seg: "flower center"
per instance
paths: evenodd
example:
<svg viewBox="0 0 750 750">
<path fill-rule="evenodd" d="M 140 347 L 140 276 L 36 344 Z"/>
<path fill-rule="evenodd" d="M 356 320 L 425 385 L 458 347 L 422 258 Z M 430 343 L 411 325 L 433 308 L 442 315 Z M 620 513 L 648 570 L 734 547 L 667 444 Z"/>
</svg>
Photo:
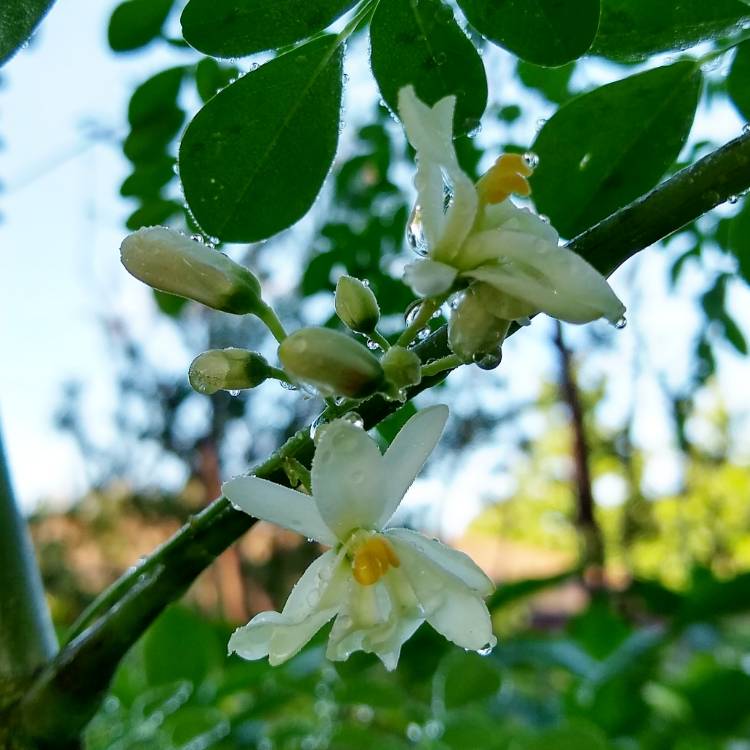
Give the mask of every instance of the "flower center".
<svg viewBox="0 0 750 750">
<path fill-rule="evenodd" d="M 395 551 L 389 541 L 383 537 L 375 535 L 369 538 L 357 548 L 352 561 L 352 573 L 355 580 L 363 586 L 373 585 L 388 572 L 390 567 L 400 567 L 400 561 Z"/>
<path fill-rule="evenodd" d="M 525 158 L 519 154 L 502 154 L 495 163 L 479 180 L 476 187 L 480 198 L 485 204 L 496 204 L 505 200 L 513 193 L 523 196 L 528 196 L 532 191 L 526 178 L 532 175 L 534 170 Z"/>
</svg>

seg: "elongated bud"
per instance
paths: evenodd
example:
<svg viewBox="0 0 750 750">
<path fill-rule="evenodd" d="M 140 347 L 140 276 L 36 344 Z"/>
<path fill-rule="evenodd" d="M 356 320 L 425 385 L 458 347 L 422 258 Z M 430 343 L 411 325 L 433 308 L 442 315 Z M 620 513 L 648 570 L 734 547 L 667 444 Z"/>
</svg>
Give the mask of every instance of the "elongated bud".
<svg viewBox="0 0 750 750">
<path fill-rule="evenodd" d="M 252 273 L 217 250 L 165 227 L 149 227 L 141 229 L 127 237 L 121 244 L 121 260 L 126 269 L 134 276 L 153 288 L 199 302 L 213 309 L 236 314 L 257 313 L 265 307 L 260 298 L 260 283 Z"/>
<path fill-rule="evenodd" d="M 191 386 L 197 391 L 204 394 L 212 394 L 220 390 L 237 390 L 253 388 L 265 381 L 271 375 L 271 369 L 266 359 L 257 353 L 238 348 L 207 350 L 194 359 L 190 366 L 188 375 Z"/>
<path fill-rule="evenodd" d="M 386 380 L 397 389 L 400 389 L 419 384 L 421 380 L 421 362 L 417 354 L 401 346 L 392 346 L 384 355 L 381 361 Z"/>
<path fill-rule="evenodd" d="M 449 345 L 452 351 L 465 362 L 475 361 L 479 364 L 484 355 L 494 356 L 499 365 L 500 358 L 499 351 L 509 326 L 509 321 L 498 318 L 487 309 L 473 287 L 469 287 L 462 295 L 449 320 L 448 335 Z"/>
<path fill-rule="evenodd" d="M 360 280 L 343 274 L 338 280 L 335 293 L 335 307 L 337 315 L 347 327 L 356 332 L 364 334 L 372 333 L 379 322 L 380 312 L 376 297 L 370 288 Z"/>
<path fill-rule="evenodd" d="M 278 355 L 287 373 L 295 379 L 313 386 L 324 396 L 340 395 L 355 398 L 362 398 L 375 392 L 383 381 L 383 371 L 379 361 L 366 347 L 344 333 L 322 327 L 311 327 L 298 330 L 287 337 L 279 346 Z"/>
</svg>

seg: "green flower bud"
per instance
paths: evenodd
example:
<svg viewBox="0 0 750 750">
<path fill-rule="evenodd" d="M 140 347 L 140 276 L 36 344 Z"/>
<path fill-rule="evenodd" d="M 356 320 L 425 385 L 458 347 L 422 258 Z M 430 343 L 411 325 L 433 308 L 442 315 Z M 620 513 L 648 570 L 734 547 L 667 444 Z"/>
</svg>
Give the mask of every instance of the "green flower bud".
<svg viewBox="0 0 750 750">
<path fill-rule="evenodd" d="M 380 316 L 380 312 L 376 297 L 370 288 L 360 280 L 343 274 L 338 280 L 335 293 L 335 307 L 337 315 L 347 327 L 356 332 L 364 334 L 373 332 L 378 323 Z"/>
<path fill-rule="evenodd" d="M 356 398 L 361 398 L 373 394 L 383 381 L 383 371 L 379 361 L 366 347 L 344 333 L 321 327 L 302 328 L 289 336 L 279 345 L 278 355 L 287 373 L 296 380 L 312 385 L 324 396 L 338 395 Z"/>
<path fill-rule="evenodd" d="M 191 386 L 197 391 L 204 394 L 212 394 L 220 390 L 236 390 L 253 388 L 265 381 L 271 374 L 271 369 L 266 359 L 257 353 L 237 348 L 207 350 L 194 359 L 190 366 L 188 375 Z"/>
<path fill-rule="evenodd" d="M 260 283 L 252 273 L 219 251 L 165 227 L 146 227 L 128 236 L 121 245 L 121 260 L 126 269 L 134 276 L 153 288 L 199 302 L 213 309 L 236 314 L 255 314 L 266 308 L 260 297 Z"/>
<path fill-rule="evenodd" d="M 498 318 L 484 306 L 484 302 L 472 285 L 462 295 L 451 315 L 448 328 L 448 339 L 451 350 L 465 362 L 487 363 L 487 370 L 492 357 L 495 367 L 500 362 L 499 351 L 509 326 L 509 321 Z"/>
<path fill-rule="evenodd" d="M 416 353 L 400 346 L 392 346 L 384 355 L 381 361 L 386 380 L 397 389 L 400 389 L 419 384 L 421 380 L 421 361 Z"/>
</svg>

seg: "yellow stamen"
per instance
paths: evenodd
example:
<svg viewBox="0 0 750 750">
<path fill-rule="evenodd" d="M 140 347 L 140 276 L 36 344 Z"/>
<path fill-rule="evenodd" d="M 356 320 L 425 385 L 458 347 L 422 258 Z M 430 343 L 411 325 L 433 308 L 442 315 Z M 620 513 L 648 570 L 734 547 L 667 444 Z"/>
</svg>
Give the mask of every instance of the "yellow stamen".
<svg viewBox="0 0 750 750">
<path fill-rule="evenodd" d="M 502 154 L 495 163 L 480 179 L 477 184 L 477 191 L 481 200 L 488 204 L 497 204 L 508 198 L 513 193 L 523 196 L 527 196 L 532 192 L 527 178 L 533 174 L 533 169 L 523 156 L 519 154 Z"/>
<path fill-rule="evenodd" d="M 363 586 L 368 586 L 377 582 L 381 577 L 387 573 L 390 567 L 400 567 L 400 561 L 391 544 L 384 538 L 380 536 L 372 536 L 357 549 L 352 562 L 352 572 L 356 581 Z"/>
</svg>

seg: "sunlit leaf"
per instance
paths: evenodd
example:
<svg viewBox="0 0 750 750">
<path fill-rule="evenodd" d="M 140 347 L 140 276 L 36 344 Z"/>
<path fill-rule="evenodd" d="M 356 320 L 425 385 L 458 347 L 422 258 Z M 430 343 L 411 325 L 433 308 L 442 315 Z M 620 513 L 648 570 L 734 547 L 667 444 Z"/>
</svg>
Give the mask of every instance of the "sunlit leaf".
<svg viewBox="0 0 750 750">
<path fill-rule="evenodd" d="M 695 115 L 702 79 L 699 67 L 692 62 L 685 61 L 647 71 L 604 86 L 574 99 L 562 106 L 544 126 L 532 147 L 540 159 L 539 167 L 532 180 L 533 196 L 539 211 L 549 216 L 553 224 L 564 237 L 572 237 L 653 187 L 674 162 L 687 138 Z"/>
<path fill-rule="evenodd" d="M 337 145 L 341 97 L 343 49 L 332 36 L 325 36 L 279 57 L 244 76 L 211 99 L 189 124 L 180 147 L 180 173 L 187 201 L 201 227 L 209 234 L 226 241 L 254 241 L 266 238 L 291 225 L 305 214 L 315 199 L 333 160 Z"/>
<path fill-rule="evenodd" d="M 601 23 L 591 52 L 619 60 L 638 60 L 656 52 L 686 48 L 705 40 L 719 37 L 738 28 L 743 19 L 750 17 L 750 9 L 737 0 L 654 0 L 602 0 Z"/>
<path fill-rule="evenodd" d="M 459 5 L 472 25 L 487 38 L 525 60 L 539 65 L 558 66 L 574 60 L 587 52 L 595 37 L 599 22 L 600 0 L 458 0 Z"/>
<path fill-rule="evenodd" d="M 354 5 L 357 0 L 271 0 L 190 0 L 182 14 L 181 20 L 184 37 L 194 47 L 202 52 L 218 57 L 234 57 L 282 47 L 307 38 L 324 29 Z"/>
<path fill-rule="evenodd" d="M 481 58 L 475 48 L 455 21 L 452 9 L 441 0 L 419 0 L 415 2 L 400 0 L 381 0 L 371 24 L 371 65 L 384 100 L 393 111 L 397 110 L 398 91 L 404 86 L 412 84 L 420 98 L 430 106 L 447 95 L 455 95 L 457 100 L 454 122 L 456 132 L 463 133 L 476 128 L 487 103 L 487 82 Z"/>
</svg>

